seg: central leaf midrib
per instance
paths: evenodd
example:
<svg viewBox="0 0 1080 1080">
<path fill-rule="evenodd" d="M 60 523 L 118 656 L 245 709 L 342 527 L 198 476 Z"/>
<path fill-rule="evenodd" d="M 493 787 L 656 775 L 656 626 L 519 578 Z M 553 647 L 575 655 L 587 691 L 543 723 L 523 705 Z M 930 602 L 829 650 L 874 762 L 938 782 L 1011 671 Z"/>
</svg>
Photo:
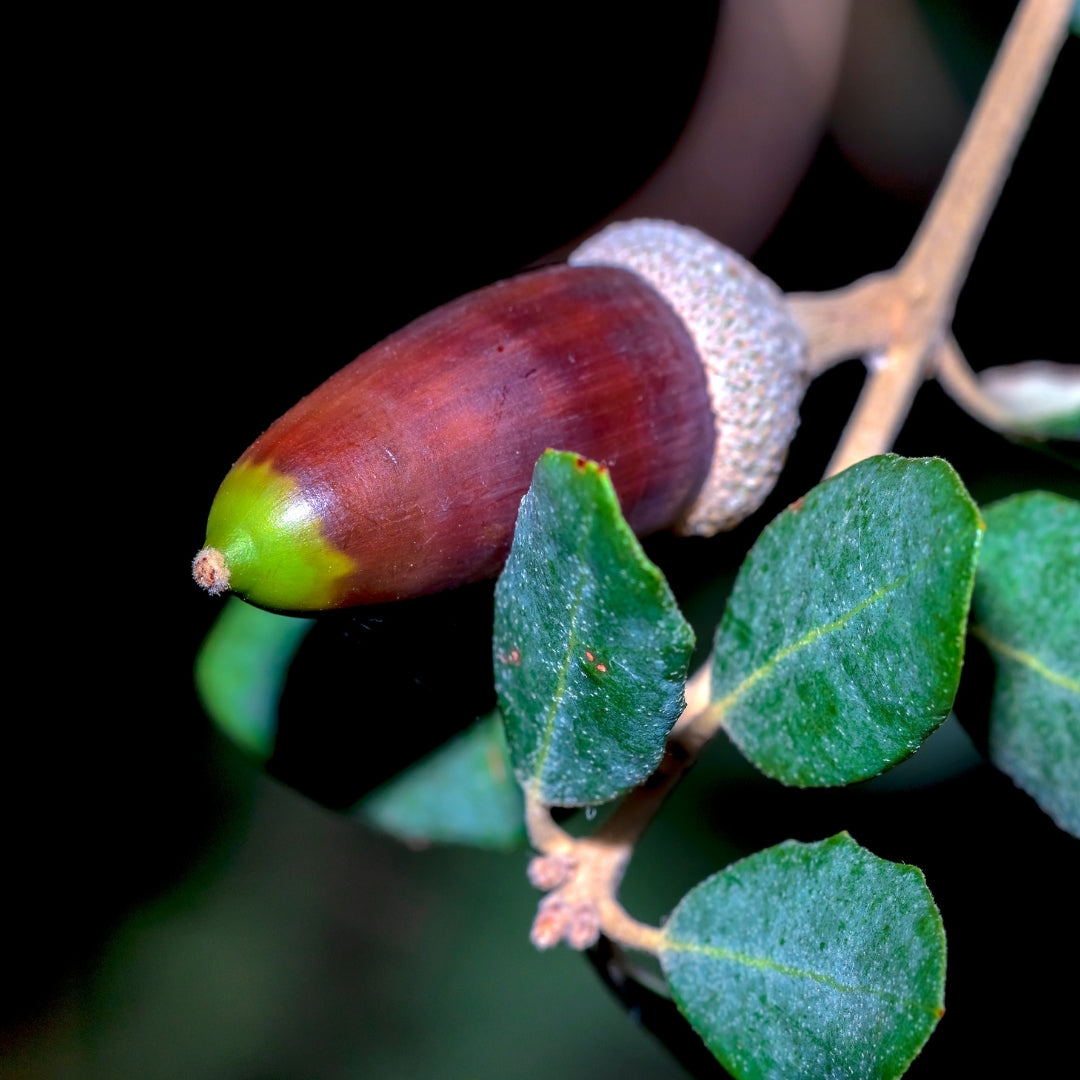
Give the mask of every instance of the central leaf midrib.
<svg viewBox="0 0 1080 1080">
<path fill-rule="evenodd" d="M 691 942 L 679 942 L 668 939 L 662 947 L 661 952 L 685 952 L 720 960 L 732 961 L 746 967 L 767 971 L 793 978 L 805 978 L 844 993 L 855 993 L 871 996 L 894 1003 L 913 1004 L 930 1013 L 936 1013 L 935 1007 L 920 1001 L 906 998 L 878 987 L 845 984 L 827 974 L 788 966 L 765 957 L 757 957 L 716 946 L 703 945 Z"/>
<path fill-rule="evenodd" d="M 1051 668 L 1033 654 L 1015 647 L 991 634 L 982 624 L 972 626 L 971 633 L 985 644 L 989 650 L 1030 670 L 1052 684 L 1058 686 L 1074 693 L 1080 693 L 1080 681 Z"/>
<path fill-rule="evenodd" d="M 864 610 L 885 596 L 906 584 L 933 560 L 926 558 L 907 573 L 879 588 L 832 621 L 810 629 L 795 641 L 779 649 L 762 664 L 743 679 L 734 689 L 714 703 L 713 708 L 721 718 L 740 698 L 757 684 L 771 674 L 774 669 L 791 656 L 808 647 L 821 638 L 842 628 Z"/>
<path fill-rule="evenodd" d="M 543 770 L 555 736 L 558 716 L 569 673 L 571 662 L 577 643 L 577 621 L 581 608 L 581 599 L 585 584 L 585 574 L 578 574 L 576 582 L 568 631 L 566 649 L 559 671 L 555 690 L 552 695 L 545 719 L 543 730 L 533 771 L 534 783 L 541 788 Z"/>
</svg>

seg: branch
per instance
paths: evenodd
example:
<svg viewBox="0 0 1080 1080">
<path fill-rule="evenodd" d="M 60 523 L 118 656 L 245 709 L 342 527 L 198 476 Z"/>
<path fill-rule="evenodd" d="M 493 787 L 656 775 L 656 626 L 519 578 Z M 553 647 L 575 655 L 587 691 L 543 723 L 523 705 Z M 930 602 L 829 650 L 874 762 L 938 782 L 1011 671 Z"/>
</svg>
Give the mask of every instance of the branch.
<svg viewBox="0 0 1080 1080">
<path fill-rule="evenodd" d="M 1072 0 L 1021 0 L 982 89 L 971 118 L 946 171 L 945 176 L 899 268 L 914 306 L 925 307 L 924 320 L 942 328 L 951 320 L 956 301 L 978 245 L 1065 37 L 1073 5 Z"/>
<path fill-rule="evenodd" d="M 602 934 L 626 947 L 658 954 L 662 931 L 632 918 L 616 899 L 633 847 L 658 805 L 646 817 L 625 811 L 640 793 L 650 789 L 653 779 L 634 791 L 593 837 L 573 838 L 551 820 L 549 809 L 530 792 L 526 794 L 526 822 L 531 843 L 540 854 L 530 862 L 528 873 L 532 885 L 549 892 L 540 903 L 530 936 L 537 948 L 550 948 L 561 941 L 578 950 L 594 947 Z M 614 829 L 609 827 L 619 819 Z"/>
<path fill-rule="evenodd" d="M 811 375 L 855 354 L 872 357 L 867 382 L 826 473 L 832 475 L 868 456 L 890 449 L 938 349 L 947 339 L 956 301 L 981 237 L 1066 34 L 1071 7 L 1069 0 L 1023 0 L 1018 8 L 964 134 L 927 213 L 908 250 L 894 271 L 865 278 L 841 290 L 820 294 L 797 294 L 790 297 L 793 313 L 808 333 Z"/>
<path fill-rule="evenodd" d="M 1022 0 L 947 173 L 906 255 L 892 271 L 864 278 L 843 289 L 821 294 L 795 294 L 787 297 L 793 313 L 808 335 L 811 374 L 818 374 L 841 360 L 857 355 L 870 356 L 868 380 L 827 471 L 829 476 L 863 458 L 890 449 L 919 387 L 934 361 L 944 380 L 962 388 L 969 404 L 977 399 L 963 376 L 962 359 L 949 333 L 955 302 L 981 236 L 1065 34 L 1073 0 Z M 671 731 L 662 764 L 646 783 L 629 793 L 592 837 L 577 839 L 560 828 L 534 793 L 526 792 L 526 817 L 530 840 L 539 853 L 528 869 L 533 884 L 547 892 L 532 929 L 532 941 L 543 949 L 562 941 L 579 950 L 594 947 L 602 935 L 628 948 L 658 953 L 663 931 L 631 918 L 616 899 L 634 846 L 660 806 L 722 724 L 722 708 L 709 701 L 711 658 L 687 684 L 687 708 Z"/>
<path fill-rule="evenodd" d="M 785 297 L 789 310 L 806 335 L 808 344 L 807 372 L 813 379 L 841 361 L 879 351 L 886 347 L 891 328 L 902 316 L 898 309 L 899 300 L 893 271 L 865 277 L 843 288 L 822 293 L 789 293 Z"/>
<path fill-rule="evenodd" d="M 978 375 L 968 365 L 955 339 L 949 337 L 939 347 L 933 359 L 933 373 L 946 393 L 969 414 L 988 427 L 1007 435 L 1044 438 L 1047 421 L 1080 409 L 1080 369 L 1074 365 L 1061 365 L 1040 361 L 987 369 Z"/>
<path fill-rule="evenodd" d="M 909 413 L 916 393 L 924 378 L 926 342 L 917 340 L 909 343 L 898 343 L 868 361 L 868 377 L 836 450 L 826 470 L 826 476 L 835 475 L 867 457 L 887 452 L 892 446 Z"/>
<path fill-rule="evenodd" d="M 637 1022 L 655 1036 L 692 1077 L 713 1080 L 730 1077 L 679 1011 L 673 1000 L 659 988 L 652 985 L 648 974 L 638 971 L 617 945 L 602 937 L 598 943 L 587 951 L 587 958 L 599 976 Z"/>
</svg>

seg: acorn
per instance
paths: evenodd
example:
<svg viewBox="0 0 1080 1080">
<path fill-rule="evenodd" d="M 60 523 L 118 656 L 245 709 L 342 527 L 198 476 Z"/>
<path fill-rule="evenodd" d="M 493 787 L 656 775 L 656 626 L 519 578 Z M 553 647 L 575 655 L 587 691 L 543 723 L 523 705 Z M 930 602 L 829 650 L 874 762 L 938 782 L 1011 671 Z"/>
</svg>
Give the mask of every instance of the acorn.
<svg viewBox="0 0 1080 1080">
<path fill-rule="evenodd" d="M 254 604 L 281 611 L 323 610 L 423 595 L 497 575 L 508 554 L 520 499 L 528 489 L 535 461 L 547 447 L 573 451 L 607 466 L 629 525 L 641 536 L 668 527 L 684 534 L 709 535 L 735 525 L 760 505 L 776 480 L 798 423 L 798 408 L 807 384 L 805 339 L 776 286 L 741 257 L 694 229 L 662 221 L 641 220 L 610 225 L 574 251 L 566 264 L 529 272 L 467 294 L 421 317 L 362 354 L 289 410 L 253 443 L 225 477 L 210 510 L 205 545 L 192 562 L 195 580 L 214 595 L 230 589 Z"/>
</svg>

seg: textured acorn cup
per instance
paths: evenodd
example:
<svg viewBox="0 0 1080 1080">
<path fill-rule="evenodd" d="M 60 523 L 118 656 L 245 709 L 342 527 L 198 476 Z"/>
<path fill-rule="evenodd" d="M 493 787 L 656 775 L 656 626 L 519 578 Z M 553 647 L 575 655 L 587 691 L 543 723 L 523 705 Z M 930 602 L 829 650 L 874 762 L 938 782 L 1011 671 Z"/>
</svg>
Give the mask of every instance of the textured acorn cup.
<svg viewBox="0 0 1080 1080">
<path fill-rule="evenodd" d="M 607 465 L 628 523 L 641 535 L 667 527 L 706 535 L 736 523 L 758 506 L 772 487 L 798 420 L 798 405 L 805 387 L 803 340 L 777 289 L 741 258 L 697 231 L 663 222 L 639 221 L 611 226 L 576 250 L 567 266 L 550 267 L 486 287 L 432 311 L 367 351 L 297 404 L 253 443 L 225 478 L 210 511 L 206 544 L 192 563 L 195 579 L 213 594 L 229 588 L 253 603 L 283 611 L 321 610 L 421 595 L 496 575 L 507 557 L 520 498 L 528 488 L 535 461 L 547 447 L 573 451 Z"/>
</svg>

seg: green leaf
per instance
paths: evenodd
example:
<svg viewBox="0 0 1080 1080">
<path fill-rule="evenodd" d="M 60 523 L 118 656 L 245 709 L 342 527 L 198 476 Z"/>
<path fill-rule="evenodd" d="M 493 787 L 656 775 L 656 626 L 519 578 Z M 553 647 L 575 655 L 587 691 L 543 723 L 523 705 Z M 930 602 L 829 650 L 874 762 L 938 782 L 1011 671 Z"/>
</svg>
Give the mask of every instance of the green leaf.
<svg viewBox="0 0 1080 1080">
<path fill-rule="evenodd" d="M 370 824 L 409 843 L 443 842 L 504 850 L 521 846 L 525 841 L 524 812 L 521 790 L 511 771 L 501 718 L 496 710 L 363 799 L 353 812 Z"/>
<path fill-rule="evenodd" d="M 649 561 L 623 518 L 606 470 L 573 454 L 547 451 L 536 464 L 532 484 L 521 505 L 510 557 L 497 585 L 494 642 L 495 683 L 505 720 L 511 756 L 518 780 L 547 804 L 571 806 L 605 802 L 644 780 L 658 766 L 668 732 L 684 706 L 683 686 L 694 638 L 658 568 Z"/>
<path fill-rule="evenodd" d="M 812 845 L 788 841 L 735 863 L 691 890 L 677 906 L 665 928 L 659 957 L 679 1008 L 730 1074 L 738 1080 L 825 1080 L 832 1077 L 887 1078 L 901 1076 L 928 1038 L 944 1011 L 945 941 L 941 917 L 919 869 L 879 859 L 844 833 Z"/>
<path fill-rule="evenodd" d="M 985 509 L 987 532 L 975 586 L 972 633 L 988 646 L 997 668 L 989 725 L 989 749 L 992 761 L 1030 795 L 1060 827 L 1080 838 L 1080 502 L 1044 492 L 1030 492 L 995 503 Z"/>
<path fill-rule="evenodd" d="M 271 755 L 275 743 L 278 707 L 289 665 L 315 620 L 274 614 L 252 606 L 234 597 L 229 599 L 204 640 L 195 662 L 195 684 L 204 708 L 221 730 L 240 747 L 264 763 Z"/>
<path fill-rule="evenodd" d="M 906 459 L 890 455 L 865 460 L 815 488 L 767 526 L 742 566 L 717 635 L 712 682 L 713 708 L 735 743 L 763 773 L 796 787 L 837 785 L 865 779 L 910 756 L 948 715 L 957 687 L 964 652 L 965 628 L 982 525 L 977 509 L 953 469 L 939 459 Z"/>
</svg>

